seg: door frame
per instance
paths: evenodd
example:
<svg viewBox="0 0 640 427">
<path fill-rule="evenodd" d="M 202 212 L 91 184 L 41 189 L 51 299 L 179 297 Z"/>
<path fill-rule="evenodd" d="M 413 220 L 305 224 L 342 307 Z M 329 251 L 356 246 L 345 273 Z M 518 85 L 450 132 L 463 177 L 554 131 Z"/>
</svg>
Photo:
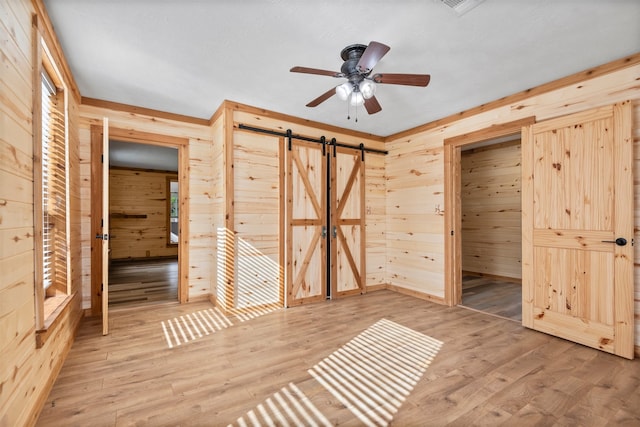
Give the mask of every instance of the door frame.
<svg viewBox="0 0 640 427">
<path fill-rule="evenodd" d="M 189 211 L 189 177 L 188 173 L 189 153 L 189 138 L 183 138 L 113 127 L 109 126 L 109 138 L 127 142 L 176 148 L 178 152 L 179 209 L 178 278 L 178 302 L 183 303 L 188 302 L 189 254 Z M 96 316 L 102 313 L 101 291 L 103 258 L 99 243 L 95 236 L 102 233 L 101 219 L 102 213 L 102 148 L 103 129 L 102 125 L 91 125 L 91 269 L 91 315 Z"/>
<path fill-rule="evenodd" d="M 445 277 L 444 302 L 451 307 L 462 303 L 462 264 L 461 237 L 462 233 L 461 216 L 461 156 L 462 148 L 468 145 L 501 137 L 522 135 L 522 127 L 536 123 L 535 115 L 518 120 L 491 126 L 490 127 L 444 139 L 444 163 L 445 167 L 444 180 L 445 199 L 444 212 L 445 222 L 444 231 L 445 253 Z"/>
</svg>

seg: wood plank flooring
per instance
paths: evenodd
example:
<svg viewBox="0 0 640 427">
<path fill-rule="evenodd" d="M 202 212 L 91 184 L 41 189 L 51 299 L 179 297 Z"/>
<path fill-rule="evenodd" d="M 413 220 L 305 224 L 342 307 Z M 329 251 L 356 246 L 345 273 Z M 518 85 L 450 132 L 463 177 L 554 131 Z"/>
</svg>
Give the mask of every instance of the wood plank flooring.
<svg viewBox="0 0 640 427">
<path fill-rule="evenodd" d="M 128 307 L 172 301 L 177 303 L 178 297 L 178 264 L 177 259 L 153 259 L 155 260 L 125 261 L 112 261 L 109 270 L 109 304 L 111 308 Z"/>
<path fill-rule="evenodd" d="M 468 275 L 464 275 L 462 279 L 462 306 L 520 322 L 522 321 L 522 284 L 498 279 Z"/>
<path fill-rule="evenodd" d="M 234 317 L 224 317 L 210 303 L 166 304 L 135 310 L 118 310 L 110 318 L 110 335 L 102 337 L 100 319 L 84 318 L 73 347 L 42 410 L 37 426 L 141 426 L 314 425 L 390 425 L 394 426 L 489 425 L 640 425 L 640 360 L 630 361 L 522 327 L 515 322 L 457 307 L 446 307 L 385 290 L 359 296 L 279 310 L 244 321 Z"/>
</svg>

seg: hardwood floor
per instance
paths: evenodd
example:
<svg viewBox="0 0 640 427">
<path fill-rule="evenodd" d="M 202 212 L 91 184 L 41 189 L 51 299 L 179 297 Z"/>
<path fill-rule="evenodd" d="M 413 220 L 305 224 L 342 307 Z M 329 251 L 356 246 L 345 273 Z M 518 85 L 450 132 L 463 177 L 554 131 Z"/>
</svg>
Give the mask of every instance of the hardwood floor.
<svg viewBox="0 0 640 427">
<path fill-rule="evenodd" d="M 60 374 L 43 407 L 37 426 L 196 425 L 218 426 L 237 425 L 391 425 L 395 426 L 486 425 L 640 425 L 640 360 L 630 361 L 524 328 L 515 322 L 461 308 L 443 306 L 384 290 L 364 295 L 278 310 L 244 321 L 235 317 L 225 317 L 209 303 L 171 304 L 114 312 L 110 319 L 110 335 L 102 337 L 100 319 L 86 318 Z"/>
<path fill-rule="evenodd" d="M 521 284 L 498 279 L 468 275 L 464 275 L 462 279 L 462 302 L 461 306 L 520 322 L 522 321 L 522 288 Z"/>
<path fill-rule="evenodd" d="M 178 302 L 178 264 L 177 259 L 156 259 L 154 260 L 128 261 L 112 261 L 109 270 L 109 304 L 111 308 L 136 306 L 161 302 Z"/>
</svg>

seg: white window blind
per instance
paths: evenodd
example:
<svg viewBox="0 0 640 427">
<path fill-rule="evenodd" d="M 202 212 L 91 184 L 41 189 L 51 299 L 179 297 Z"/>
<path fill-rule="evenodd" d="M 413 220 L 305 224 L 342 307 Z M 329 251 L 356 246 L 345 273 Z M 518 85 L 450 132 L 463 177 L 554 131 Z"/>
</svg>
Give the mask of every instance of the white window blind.
<svg viewBox="0 0 640 427">
<path fill-rule="evenodd" d="M 67 205 L 66 184 L 66 151 L 64 111 L 62 107 L 63 101 L 55 86 L 47 74 L 43 72 L 42 80 L 42 209 L 43 251 L 42 255 L 43 269 L 43 287 L 48 290 L 52 285 L 59 285 L 62 291 L 66 286 L 67 271 L 66 264 L 67 250 L 66 237 L 67 233 L 66 226 Z"/>
</svg>

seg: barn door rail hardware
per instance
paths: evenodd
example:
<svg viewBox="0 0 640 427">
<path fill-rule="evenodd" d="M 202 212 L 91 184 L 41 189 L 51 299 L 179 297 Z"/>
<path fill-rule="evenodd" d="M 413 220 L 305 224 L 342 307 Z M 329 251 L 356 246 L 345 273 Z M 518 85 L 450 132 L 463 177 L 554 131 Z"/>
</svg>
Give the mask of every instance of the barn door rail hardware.
<svg viewBox="0 0 640 427">
<path fill-rule="evenodd" d="M 323 146 L 332 145 L 335 151 L 335 147 L 358 149 L 362 151 L 362 156 L 364 160 L 364 152 L 387 155 L 389 151 L 370 148 L 365 147 L 364 144 L 354 145 L 337 142 L 335 138 L 332 138 L 328 143 L 325 137 L 318 139 L 295 134 L 289 129 L 285 132 L 276 131 L 274 130 L 255 127 L 242 124 L 238 124 L 239 129 L 288 138 L 288 149 L 291 150 L 291 143 L 292 139 L 296 139 L 309 142 L 322 144 Z"/>
</svg>

